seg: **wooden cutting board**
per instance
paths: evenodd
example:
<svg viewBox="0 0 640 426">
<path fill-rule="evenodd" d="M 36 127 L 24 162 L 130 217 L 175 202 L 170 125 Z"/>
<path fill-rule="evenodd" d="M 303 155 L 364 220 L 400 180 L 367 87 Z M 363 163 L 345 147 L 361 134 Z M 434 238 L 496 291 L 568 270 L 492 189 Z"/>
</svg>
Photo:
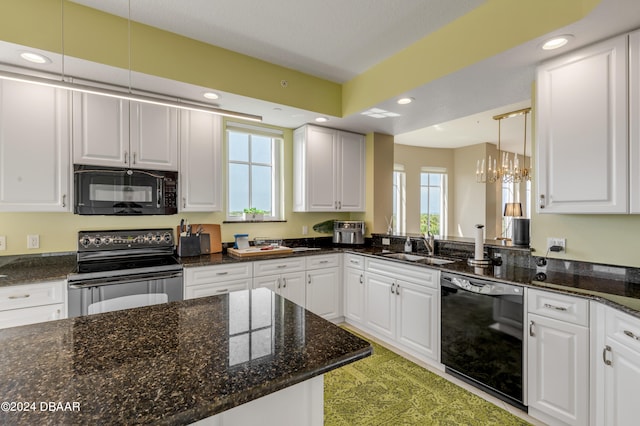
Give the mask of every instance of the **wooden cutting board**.
<svg viewBox="0 0 640 426">
<path fill-rule="evenodd" d="M 219 224 L 192 224 L 192 232 L 195 233 L 200 225 L 203 229 L 202 234 L 209 234 L 210 244 L 210 249 L 208 252 L 204 251 L 200 254 L 221 253 L 222 251 L 221 232 L 221 228 Z M 177 235 L 180 236 L 180 230 L 177 226 Z M 177 238 L 178 244 L 179 246 L 179 238 Z"/>
<path fill-rule="evenodd" d="M 240 249 L 228 248 L 227 251 L 230 255 L 238 257 L 253 257 L 269 255 L 284 254 L 290 254 L 294 251 L 290 248 L 281 246 L 279 247 L 267 250 L 262 250 L 258 247 L 251 247 L 244 249 Z"/>
</svg>

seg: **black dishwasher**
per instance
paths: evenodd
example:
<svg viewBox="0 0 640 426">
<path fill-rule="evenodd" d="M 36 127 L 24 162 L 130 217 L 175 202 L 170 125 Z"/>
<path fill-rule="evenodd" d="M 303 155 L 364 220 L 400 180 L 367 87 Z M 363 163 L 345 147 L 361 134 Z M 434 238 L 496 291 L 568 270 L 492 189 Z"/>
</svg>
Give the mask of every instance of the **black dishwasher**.
<svg viewBox="0 0 640 426">
<path fill-rule="evenodd" d="M 445 366 L 445 371 L 521 409 L 526 410 L 523 399 L 523 318 L 524 314 L 523 297 L 524 289 L 518 286 L 443 273 L 441 277 L 441 361 Z"/>
</svg>

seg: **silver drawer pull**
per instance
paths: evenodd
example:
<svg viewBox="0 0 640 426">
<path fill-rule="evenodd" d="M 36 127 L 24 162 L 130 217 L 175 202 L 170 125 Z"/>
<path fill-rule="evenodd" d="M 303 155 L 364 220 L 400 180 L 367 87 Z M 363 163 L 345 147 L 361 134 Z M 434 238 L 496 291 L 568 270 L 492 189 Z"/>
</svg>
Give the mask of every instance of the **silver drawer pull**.
<svg viewBox="0 0 640 426">
<path fill-rule="evenodd" d="M 318 263 L 320 264 L 325 264 L 330 262 L 327 260 L 323 260 Z"/>
<path fill-rule="evenodd" d="M 612 365 L 612 361 L 608 359 L 607 358 L 607 352 L 611 352 L 611 347 L 608 345 L 607 344 L 603 350 L 602 355 L 603 361 L 605 365 L 610 366 Z"/>
<path fill-rule="evenodd" d="M 229 272 L 217 272 L 216 275 L 220 276 L 225 275 L 229 274 L 227 273 Z"/>
<path fill-rule="evenodd" d="M 358 264 L 361 263 L 357 260 L 350 259 L 350 263 L 354 264 Z"/>
<path fill-rule="evenodd" d="M 628 330 L 624 330 L 624 334 L 636 340 L 640 341 L 640 336 L 637 336 L 632 332 Z"/>
<path fill-rule="evenodd" d="M 25 294 L 23 295 L 17 295 L 9 296 L 8 298 L 13 300 L 14 299 L 22 299 L 30 297 L 30 294 Z"/>
<path fill-rule="evenodd" d="M 553 305 L 546 303 L 542 306 L 544 306 L 544 308 L 552 309 L 560 311 L 567 311 L 567 309 L 566 307 L 562 307 Z"/>
<path fill-rule="evenodd" d="M 226 287 L 225 289 L 221 289 L 216 291 L 218 293 L 224 293 L 228 292 L 228 290 Z"/>
<path fill-rule="evenodd" d="M 288 266 L 286 265 L 278 265 L 277 268 L 280 269 L 285 268 Z"/>
<path fill-rule="evenodd" d="M 529 335 L 533 337 L 535 337 L 534 326 L 535 325 L 534 321 L 531 320 L 529 324 Z"/>
</svg>

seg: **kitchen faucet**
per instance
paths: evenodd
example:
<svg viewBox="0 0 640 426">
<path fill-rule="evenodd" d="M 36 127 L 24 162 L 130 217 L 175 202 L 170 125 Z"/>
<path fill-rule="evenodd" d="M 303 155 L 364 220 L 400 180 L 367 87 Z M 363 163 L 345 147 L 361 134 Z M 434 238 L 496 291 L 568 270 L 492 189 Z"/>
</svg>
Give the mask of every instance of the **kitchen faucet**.
<svg viewBox="0 0 640 426">
<path fill-rule="evenodd" d="M 426 248 L 427 252 L 429 256 L 435 255 L 435 243 L 434 236 L 429 233 L 425 233 L 422 239 L 423 242 Z"/>
</svg>

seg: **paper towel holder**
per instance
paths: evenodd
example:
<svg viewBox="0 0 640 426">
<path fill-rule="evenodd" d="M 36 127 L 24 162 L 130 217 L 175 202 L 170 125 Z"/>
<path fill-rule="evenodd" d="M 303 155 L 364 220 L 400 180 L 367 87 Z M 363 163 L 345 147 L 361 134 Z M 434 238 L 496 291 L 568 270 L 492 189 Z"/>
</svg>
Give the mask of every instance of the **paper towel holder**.
<svg viewBox="0 0 640 426">
<path fill-rule="evenodd" d="M 469 258 L 467 263 L 471 266 L 483 268 L 487 268 L 492 265 L 492 263 L 491 259 L 484 257 L 484 253 L 483 255 L 483 259 L 476 259 L 475 256 L 473 258 Z M 483 226 L 485 225 L 480 224 L 475 225 L 475 227 L 479 230 L 485 227 Z"/>
</svg>

